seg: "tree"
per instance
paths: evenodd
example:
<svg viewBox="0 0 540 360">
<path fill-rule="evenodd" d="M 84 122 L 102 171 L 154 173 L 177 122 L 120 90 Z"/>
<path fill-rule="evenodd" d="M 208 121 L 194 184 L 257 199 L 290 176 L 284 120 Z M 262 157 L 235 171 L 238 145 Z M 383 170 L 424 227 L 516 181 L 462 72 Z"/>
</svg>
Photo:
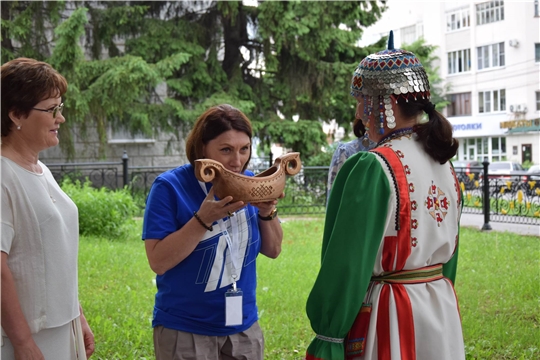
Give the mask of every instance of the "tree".
<svg viewBox="0 0 540 360">
<path fill-rule="evenodd" d="M 50 62 L 67 77 L 70 86 L 66 99 L 66 110 L 83 130 L 88 123 L 96 125 L 104 140 L 107 126 L 126 126 L 134 132 L 169 131 L 189 128 L 198 115 L 210 106 L 226 102 L 243 110 L 252 119 L 256 133 L 266 148 L 275 141 L 306 156 L 317 154 L 325 141 L 321 121 L 334 119 L 348 129 L 354 113 L 354 105 L 349 95 L 349 79 L 360 59 L 384 47 L 380 42 L 364 49 L 355 46 L 364 28 L 376 22 L 384 9 L 384 1 L 315 2 L 291 1 L 281 2 L 265 1 L 254 7 L 246 6 L 240 1 L 143 1 L 27 2 L 2 2 L 2 61 L 21 56 L 29 56 Z M 160 82 L 167 83 L 168 97 L 162 101 L 156 96 L 155 89 Z M 84 51 L 79 45 L 84 38 Z M 293 116 L 301 119 L 294 123 Z"/>
<path fill-rule="evenodd" d="M 402 48 L 412 52 L 416 55 L 425 69 L 430 83 L 431 102 L 436 105 L 436 109 L 440 111 L 450 103 L 445 96 L 450 89 L 450 84 L 442 85 L 442 80 L 439 74 L 439 68 L 434 66 L 435 61 L 440 59 L 433 54 L 437 47 L 438 46 L 426 44 L 425 38 L 420 38 L 411 44 L 403 44 Z"/>
</svg>

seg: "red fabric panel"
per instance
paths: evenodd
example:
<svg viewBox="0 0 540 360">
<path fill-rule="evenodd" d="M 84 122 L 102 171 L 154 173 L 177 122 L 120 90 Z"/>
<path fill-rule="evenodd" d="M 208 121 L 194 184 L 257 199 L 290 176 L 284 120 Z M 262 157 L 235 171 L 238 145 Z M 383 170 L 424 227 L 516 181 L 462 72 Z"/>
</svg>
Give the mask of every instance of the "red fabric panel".
<svg viewBox="0 0 540 360">
<path fill-rule="evenodd" d="M 384 272 L 392 272 L 395 261 L 396 254 L 397 248 L 398 237 L 394 236 L 388 236 L 384 238 L 384 242 L 382 254 L 381 264 Z"/>
<path fill-rule="evenodd" d="M 416 360 L 414 324 L 412 310 L 412 306 L 408 295 L 404 286 L 400 284 L 394 284 L 392 287 L 393 293 L 396 301 L 397 311 L 400 342 L 401 360 Z"/>
<path fill-rule="evenodd" d="M 378 311 L 377 316 L 377 340 L 378 360 L 391 360 L 390 343 L 390 328 L 389 309 L 390 289 L 390 285 L 385 284 L 382 288 L 380 294 Z"/>
</svg>

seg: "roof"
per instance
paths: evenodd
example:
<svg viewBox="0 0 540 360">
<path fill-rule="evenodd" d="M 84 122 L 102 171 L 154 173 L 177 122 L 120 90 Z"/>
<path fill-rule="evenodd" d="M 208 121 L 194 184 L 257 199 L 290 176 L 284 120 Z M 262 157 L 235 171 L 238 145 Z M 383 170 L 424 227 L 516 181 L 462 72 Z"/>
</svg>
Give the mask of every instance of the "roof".
<svg viewBox="0 0 540 360">
<path fill-rule="evenodd" d="M 509 130 L 505 133 L 508 134 L 520 133 L 531 132 L 540 132 L 540 125 L 535 125 L 533 126 L 519 127 L 508 129 Z"/>
</svg>

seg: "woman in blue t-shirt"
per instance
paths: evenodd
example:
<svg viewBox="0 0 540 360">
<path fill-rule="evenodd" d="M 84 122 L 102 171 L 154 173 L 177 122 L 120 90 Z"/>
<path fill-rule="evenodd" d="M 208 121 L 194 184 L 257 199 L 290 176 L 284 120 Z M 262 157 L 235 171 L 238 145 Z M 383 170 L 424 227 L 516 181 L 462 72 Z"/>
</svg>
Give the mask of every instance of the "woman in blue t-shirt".
<svg viewBox="0 0 540 360">
<path fill-rule="evenodd" d="M 280 255 L 283 232 L 277 216 L 277 200 L 247 205 L 241 201 L 233 202 L 231 195 L 217 200 L 211 186 L 196 179 L 193 165 L 195 160 L 204 158 L 220 161 L 227 170 L 253 176 L 246 168 L 251 156 L 252 127 L 249 119 L 239 110 L 229 105 L 219 105 L 209 109 L 198 118 L 186 142 L 186 153 L 190 163 L 166 172 L 156 178 L 147 200 L 142 236 L 150 266 L 156 274 L 157 289 L 153 322 L 156 359 L 263 359 L 264 340 L 258 321 L 256 298 L 256 259 L 259 252 L 273 259 Z"/>
</svg>

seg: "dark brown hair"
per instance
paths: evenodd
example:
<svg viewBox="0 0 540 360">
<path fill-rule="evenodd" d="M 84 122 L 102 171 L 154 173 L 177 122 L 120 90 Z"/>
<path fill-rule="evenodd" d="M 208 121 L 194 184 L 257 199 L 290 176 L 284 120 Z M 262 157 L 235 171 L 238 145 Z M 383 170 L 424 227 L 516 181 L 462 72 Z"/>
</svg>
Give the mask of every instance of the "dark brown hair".
<svg viewBox="0 0 540 360">
<path fill-rule="evenodd" d="M 186 141 L 186 153 L 189 161 L 193 166 L 195 160 L 204 158 L 203 148 L 208 142 L 214 139 L 223 133 L 233 129 L 247 134 L 250 140 L 252 139 L 252 129 L 250 120 L 239 110 L 227 104 L 224 104 L 212 107 L 205 111 L 196 121 L 193 128 Z M 248 160 L 242 169 L 242 173 L 246 169 L 251 158 L 251 147 Z"/>
<path fill-rule="evenodd" d="M 442 164 L 454 157 L 457 152 L 459 145 L 459 141 L 453 137 L 453 128 L 450 122 L 440 113 L 434 109 L 432 103 L 427 99 L 410 100 L 406 102 L 400 99 L 398 105 L 404 117 L 409 118 L 418 116 L 421 112 L 426 111 L 429 118 L 428 122 L 415 125 L 414 130 L 418 136 L 417 141 L 421 142 L 425 151 L 435 160 Z"/>
<path fill-rule="evenodd" d="M 7 136 L 12 131 L 13 121 L 9 118 L 9 114 L 12 110 L 16 115 L 27 117 L 34 106 L 41 101 L 50 98 L 63 96 L 67 90 L 67 80 L 60 74 L 49 64 L 32 59 L 26 58 L 18 58 L 5 63 L 1 67 L 1 137 Z"/>
<path fill-rule="evenodd" d="M 356 118 L 353 123 L 353 132 L 357 138 L 359 138 L 363 137 L 366 131 L 365 127 L 361 118 Z"/>
</svg>

